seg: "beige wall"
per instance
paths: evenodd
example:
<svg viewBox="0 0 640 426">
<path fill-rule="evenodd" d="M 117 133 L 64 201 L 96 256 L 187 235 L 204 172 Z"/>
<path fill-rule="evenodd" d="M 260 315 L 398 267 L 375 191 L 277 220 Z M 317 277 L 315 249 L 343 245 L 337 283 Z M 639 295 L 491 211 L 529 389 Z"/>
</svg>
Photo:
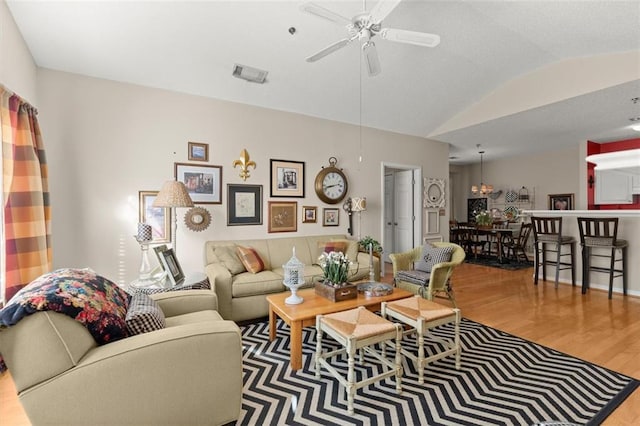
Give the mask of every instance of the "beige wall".
<svg viewBox="0 0 640 426">
<path fill-rule="evenodd" d="M 586 209 L 586 185 L 582 183 L 586 177 L 584 158 L 584 147 L 586 141 L 570 148 L 556 151 L 524 156 L 514 157 L 491 161 L 484 161 L 483 169 L 484 181 L 493 185 L 495 191 L 502 190 L 502 194 L 496 201 L 490 200 L 497 208 L 505 208 L 504 195 L 508 189 L 519 190 L 523 185 L 528 189 L 530 196 L 534 197 L 531 205 L 521 205 L 525 209 L 544 210 L 548 208 L 548 194 L 575 193 L 575 209 Z M 465 221 L 467 216 L 467 199 L 472 197 L 470 190 L 471 185 L 480 183 L 480 168 L 479 164 L 451 167 L 452 180 L 459 182 L 454 189 L 459 192 L 455 193 L 455 218 L 460 221 Z"/>
<path fill-rule="evenodd" d="M 303 205 L 318 206 L 320 217 L 322 207 L 331 207 L 320 202 L 314 192 L 313 183 L 316 174 L 334 155 L 350 179 L 349 195 L 367 196 L 367 210 L 362 217 L 362 235 L 369 234 L 380 239 L 381 219 L 381 165 L 382 161 L 419 166 L 425 177 L 448 178 L 448 145 L 424 139 L 364 128 L 362 147 L 363 162 L 359 163 L 360 147 L 358 127 L 305 116 L 48 70 L 38 69 L 38 94 L 40 102 L 40 119 L 50 166 L 50 185 L 53 210 L 54 267 L 91 267 L 112 279 L 124 282 L 135 279 L 139 263 L 139 247 L 133 237 L 138 219 L 138 190 L 158 190 L 164 181 L 174 177 L 174 162 L 187 162 L 187 141 L 198 141 L 210 144 L 210 164 L 223 165 L 223 205 L 201 205 L 211 211 L 213 224 L 206 230 L 198 233 L 187 230 L 182 219 L 187 209 L 178 209 L 178 256 L 186 274 L 202 270 L 204 241 L 214 239 L 256 238 L 346 232 L 348 219 L 342 211 L 339 228 L 301 223 L 300 210 Z M 305 198 L 298 200 L 298 233 L 268 234 L 266 209 L 269 198 L 269 159 L 306 161 Z M 263 226 L 228 226 L 226 222 L 226 183 L 244 183 L 231 165 L 245 147 L 257 165 L 246 184 L 263 184 Z"/>
<path fill-rule="evenodd" d="M 0 83 L 26 100 L 33 105 L 37 107 L 36 84 L 37 67 L 21 35 L 16 26 L 12 16 L 4 0 L 0 0 Z"/>
</svg>

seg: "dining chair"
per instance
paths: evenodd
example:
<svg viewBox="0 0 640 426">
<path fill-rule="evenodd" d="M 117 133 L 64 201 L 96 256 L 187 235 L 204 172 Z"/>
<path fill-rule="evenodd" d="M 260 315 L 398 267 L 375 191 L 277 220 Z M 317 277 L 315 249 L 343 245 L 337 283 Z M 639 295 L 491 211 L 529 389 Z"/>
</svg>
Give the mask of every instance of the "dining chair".
<svg viewBox="0 0 640 426">
<path fill-rule="evenodd" d="M 522 258 L 526 262 L 530 262 L 526 251 L 527 243 L 532 230 L 532 223 L 526 223 L 521 226 L 518 234 L 515 238 L 511 235 L 507 235 L 502 245 L 506 252 L 506 257 L 514 260 L 518 263 Z"/>
</svg>

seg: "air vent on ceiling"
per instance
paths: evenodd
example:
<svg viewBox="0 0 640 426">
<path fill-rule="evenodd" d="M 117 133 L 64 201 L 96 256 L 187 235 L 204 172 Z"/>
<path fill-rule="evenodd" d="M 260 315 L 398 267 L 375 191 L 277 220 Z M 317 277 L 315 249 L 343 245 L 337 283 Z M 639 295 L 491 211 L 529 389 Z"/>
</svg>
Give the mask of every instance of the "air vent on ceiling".
<svg viewBox="0 0 640 426">
<path fill-rule="evenodd" d="M 266 71 L 251 67 L 237 64 L 235 64 L 232 75 L 235 77 L 243 79 L 248 81 L 262 84 L 265 82 L 268 72 Z"/>
</svg>

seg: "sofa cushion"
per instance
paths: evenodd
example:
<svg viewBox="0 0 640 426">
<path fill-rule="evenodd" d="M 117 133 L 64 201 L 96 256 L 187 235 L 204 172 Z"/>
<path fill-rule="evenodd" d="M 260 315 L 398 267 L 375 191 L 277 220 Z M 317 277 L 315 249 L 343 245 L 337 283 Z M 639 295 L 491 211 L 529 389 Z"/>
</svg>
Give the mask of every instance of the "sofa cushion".
<svg viewBox="0 0 640 426">
<path fill-rule="evenodd" d="M 414 269 L 430 273 L 433 266 L 439 263 L 450 261 L 454 248 L 453 246 L 441 247 L 436 247 L 428 243 L 423 246 L 423 248 L 419 260 L 415 264 Z"/>
<path fill-rule="evenodd" d="M 398 271 L 395 277 L 396 282 L 399 281 L 403 281 L 418 285 L 426 285 L 429 281 L 430 277 L 430 273 L 419 270 L 405 270 L 401 271 Z"/>
<path fill-rule="evenodd" d="M 238 246 L 237 251 L 241 261 L 248 272 L 255 274 L 264 270 L 265 266 L 264 262 L 259 255 L 256 250 L 250 247 Z"/>
<path fill-rule="evenodd" d="M 217 258 L 218 262 L 223 264 L 230 272 L 233 275 L 235 275 L 246 271 L 245 267 L 239 257 L 237 253 L 237 249 L 236 245 L 222 245 L 214 248 L 213 251 L 214 256 Z"/>
<path fill-rule="evenodd" d="M 82 269 L 64 268 L 45 274 L 37 278 L 18 292 L 0 312 L 0 326 L 9 326 L 13 325 L 26 316 L 41 311 L 52 311 L 64 314 L 83 324 L 93 337 L 99 346 L 128 336 L 125 319 L 129 301 L 129 295 L 114 283 L 89 269 Z"/>
<path fill-rule="evenodd" d="M 135 335 L 149 332 L 165 328 L 165 317 L 157 302 L 151 299 L 147 294 L 139 293 L 132 296 L 126 316 L 126 326 L 130 335 Z"/>
<path fill-rule="evenodd" d="M 268 270 L 267 270 L 254 274 L 247 272 L 237 275 L 234 279 L 232 287 L 232 297 L 243 297 L 281 292 L 287 290 L 283 283 L 283 276 Z"/>
</svg>

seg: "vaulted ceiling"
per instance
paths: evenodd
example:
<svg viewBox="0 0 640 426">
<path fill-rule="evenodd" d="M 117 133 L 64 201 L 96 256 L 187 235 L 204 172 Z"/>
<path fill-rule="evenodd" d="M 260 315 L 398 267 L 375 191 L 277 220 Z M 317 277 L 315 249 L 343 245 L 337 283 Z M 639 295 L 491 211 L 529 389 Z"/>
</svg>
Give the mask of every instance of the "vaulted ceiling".
<svg viewBox="0 0 640 426">
<path fill-rule="evenodd" d="M 300 1 L 47 1 L 7 0 L 8 6 L 38 66 L 53 69 L 297 113 L 424 137 L 450 143 L 454 164 L 478 160 L 476 144 L 481 143 L 487 160 L 576 144 L 586 140 L 607 141 L 638 137 L 628 118 L 640 117 L 640 104 L 630 100 L 640 96 L 640 1 L 431 1 L 403 0 L 385 19 L 382 26 L 438 34 L 442 42 L 433 49 L 374 38 L 383 72 L 374 77 L 368 77 L 357 41 L 311 64 L 305 58 L 347 35 L 346 28 L 300 11 Z M 376 2 L 326 1 L 316 3 L 348 18 L 374 7 Z M 235 63 L 269 71 L 266 83 L 261 85 L 231 77 Z"/>
</svg>

